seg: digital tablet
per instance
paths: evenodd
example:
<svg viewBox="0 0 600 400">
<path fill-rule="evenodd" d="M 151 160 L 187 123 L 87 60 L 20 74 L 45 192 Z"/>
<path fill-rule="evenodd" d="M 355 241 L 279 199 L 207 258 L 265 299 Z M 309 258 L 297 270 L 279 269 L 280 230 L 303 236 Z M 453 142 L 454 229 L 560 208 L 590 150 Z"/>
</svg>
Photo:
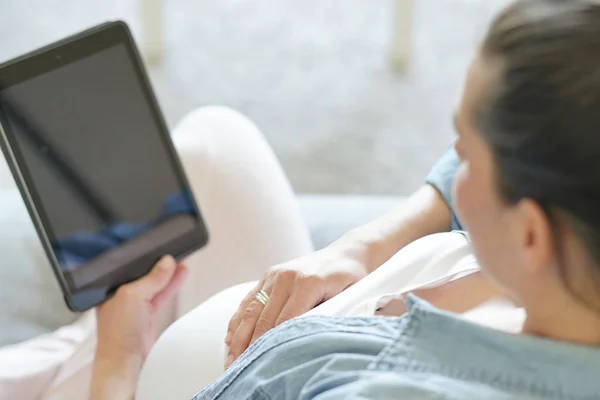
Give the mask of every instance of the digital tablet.
<svg viewBox="0 0 600 400">
<path fill-rule="evenodd" d="M 173 146 L 167 128 L 127 25 L 119 21 L 101 25 L 16 59 L 0 65 L 0 144 L 64 294 L 68 307 L 75 311 L 83 311 L 104 301 L 121 285 L 145 275 L 161 256 L 168 254 L 181 258 L 207 244 L 208 234 Z"/>
</svg>

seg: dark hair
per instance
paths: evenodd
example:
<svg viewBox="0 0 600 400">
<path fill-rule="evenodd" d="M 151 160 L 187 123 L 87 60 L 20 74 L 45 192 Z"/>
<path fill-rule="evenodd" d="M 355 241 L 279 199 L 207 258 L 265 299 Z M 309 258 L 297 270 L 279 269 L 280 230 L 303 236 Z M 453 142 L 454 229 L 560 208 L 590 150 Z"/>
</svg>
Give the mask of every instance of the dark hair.
<svg viewBox="0 0 600 400">
<path fill-rule="evenodd" d="M 587 248 L 600 273 L 600 0 L 520 0 L 513 3 L 493 21 L 483 44 L 482 53 L 485 59 L 496 60 L 502 68 L 499 80 L 477 111 L 476 123 L 485 140 L 491 147 L 497 172 L 499 192 L 505 201 L 513 205 L 523 198 L 533 199 L 544 209 L 555 231 L 555 239 L 558 235 L 557 220 L 565 221 Z"/>
</svg>

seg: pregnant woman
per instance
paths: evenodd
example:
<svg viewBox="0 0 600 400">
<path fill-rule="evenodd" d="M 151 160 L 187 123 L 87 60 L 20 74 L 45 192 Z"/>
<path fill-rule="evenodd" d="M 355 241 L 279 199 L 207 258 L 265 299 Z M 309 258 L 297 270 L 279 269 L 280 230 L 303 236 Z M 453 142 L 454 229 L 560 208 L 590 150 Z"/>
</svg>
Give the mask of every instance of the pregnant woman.
<svg viewBox="0 0 600 400">
<path fill-rule="evenodd" d="M 454 146 L 460 160 L 451 203 L 463 227 L 467 229 L 482 274 L 465 286 L 484 289 L 482 295 L 473 297 L 473 307 L 492 297 L 503 296 L 525 310 L 525 319 L 516 333 L 494 329 L 440 309 L 414 294 L 406 296 L 405 307 L 395 307 L 383 316 L 359 317 L 309 316 L 293 319 L 256 336 L 256 325 L 242 325 L 244 318 L 232 320 L 233 330 L 227 340 L 235 360 L 220 377 L 203 389 L 200 384 L 195 399 L 443 399 L 540 399 L 592 399 L 600 397 L 597 369 L 600 362 L 600 225 L 600 87 L 600 2 L 592 0 L 518 0 L 501 13 L 493 22 L 471 65 L 456 118 L 458 137 Z M 178 287 L 187 270 L 165 257 L 147 277 L 123 287 L 116 296 L 98 310 L 98 348 L 91 395 L 93 399 L 131 399 L 141 367 L 152 343 L 146 334 L 155 309 Z M 277 285 L 266 285 L 268 276 L 250 292 L 237 315 L 259 315 L 277 300 Z M 464 307 L 453 304 L 448 309 L 461 312 Z M 254 342 L 240 357 L 238 352 Z"/>
</svg>

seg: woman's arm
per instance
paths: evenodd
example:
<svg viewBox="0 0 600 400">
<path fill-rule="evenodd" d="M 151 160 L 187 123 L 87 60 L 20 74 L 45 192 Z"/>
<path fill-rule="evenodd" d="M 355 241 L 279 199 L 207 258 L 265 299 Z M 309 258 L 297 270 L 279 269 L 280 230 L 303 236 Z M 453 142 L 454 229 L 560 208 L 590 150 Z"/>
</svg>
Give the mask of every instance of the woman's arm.
<svg viewBox="0 0 600 400">
<path fill-rule="evenodd" d="M 259 283 L 248 293 L 230 320 L 225 340 L 228 347 L 227 367 L 255 341 L 270 329 L 290 319 L 303 314 L 320 304 L 336 296 L 381 266 L 400 250 L 412 242 L 425 236 L 459 227 L 451 207 L 451 185 L 460 162 L 452 147 L 433 168 L 427 179 L 427 183 L 394 210 L 378 220 L 350 232 L 325 249 L 305 257 L 287 262 L 270 268 Z M 263 307 L 254 298 L 260 290 L 270 297 L 268 304 Z"/>
<path fill-rule="evenodd" d="M 461 229 L 460 224 L 453 210 L 452 192 L 453 180 L 460 165 L 460 161 L 452 145 L 432 168 L 426 179 L 427 184 L 413 194 L 395 209 L 380 219 L 354 230 L 341 238 L 339 242 L 343 247 L 353 249 L 358 255 L 359 262 L 363 263 L 369 273 L 381 266 L 402 248 L 416 240 L 431 234 Z"/>
<path fill-rule="evenodd" d="M 92 380 L 90 392 L 90 400 L 133 400 L 139 372 L 136 372 L 136 367 L 132 365 L 128 366 L 128 361 L 114 362 L 117 360 L 95 360 L 92 372 Z"/>
<path fill-rule="evenodd" d="M 96 309 L 98 339 L 92 375 L 90 400 L 131 400 L 134 396 L 142 366 L 155 341 L 154 325 L 158 312 L 174 295 L 181 286 L 187 274 L 187 270 L 183 265 L 178 265 L 172 257 L 163 257 L 148 274 L 134 282 L 121 286 L 113 297 Z"/>
<path fill-rule="evenodd" d="M 417 191 L 393 210 L 382 217 L 368 224 L 358 228 L 346 234 L 333 245 L 351 249 L 359 253 L 358 257 L 369 273 L 373 271 L 382 265 L 401 249 L 416 240 L 431 234 L 449 231 L 451 217 L 451 210 L 438 190 L 430 185 L 425 185 Z"/>
</svg>

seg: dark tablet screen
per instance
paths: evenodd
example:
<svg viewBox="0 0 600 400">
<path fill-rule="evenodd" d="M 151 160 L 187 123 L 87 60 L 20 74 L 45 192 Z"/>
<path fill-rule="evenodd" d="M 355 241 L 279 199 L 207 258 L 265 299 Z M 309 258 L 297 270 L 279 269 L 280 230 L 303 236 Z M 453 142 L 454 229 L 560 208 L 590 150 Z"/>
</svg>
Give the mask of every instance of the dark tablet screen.
<svg viewBox="0 0 600 400">
<path fill-rule="evenodd" d="M 118 44 L 0 90 L 0 105 L 6 126 L 20 154 L 20 162 L 26 171 L 40 211 L 43 215 L 51 247 L 73 295 L 100 296 L 112 287 L 144 274 L 162 250 L 171 252 L 184 251 L 203 240 L 198 235 L 199 216 L 189 190 L 176 165 L 152 106 L 125 44 Z M 180 240 L 192 234 L 194 239 Z"/>
</svg>

